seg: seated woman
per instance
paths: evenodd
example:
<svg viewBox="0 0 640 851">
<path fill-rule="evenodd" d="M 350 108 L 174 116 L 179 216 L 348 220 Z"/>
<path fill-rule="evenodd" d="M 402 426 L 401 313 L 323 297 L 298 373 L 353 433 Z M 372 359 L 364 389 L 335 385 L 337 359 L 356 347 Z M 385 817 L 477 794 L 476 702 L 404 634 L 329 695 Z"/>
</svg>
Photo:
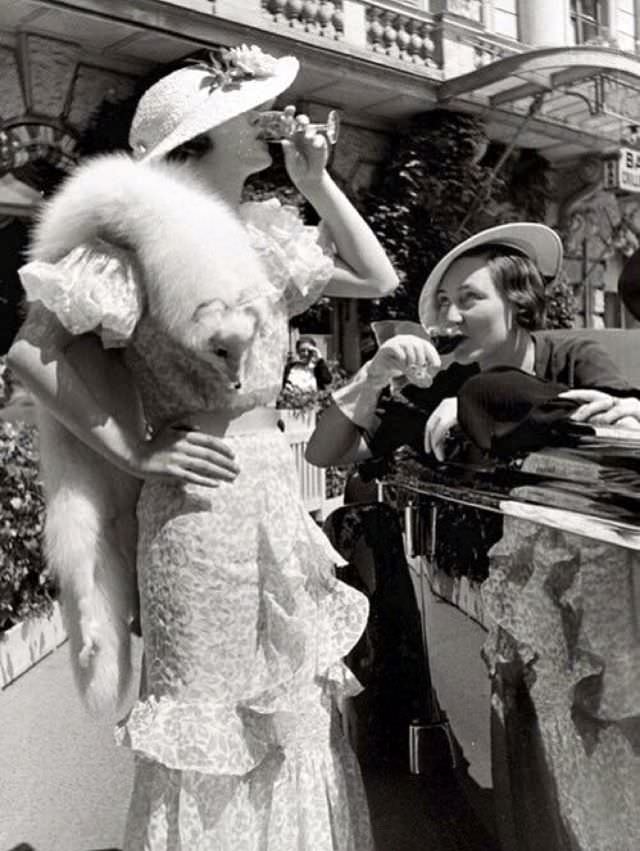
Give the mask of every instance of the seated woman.
<svg viewBox="0 0 640 851">
<path fill-rule="evenodd" d="M 501 366 L 560 386 L 558 396 L 574 409 L 570 416 L 576 422 L 640 429 L 640 401 L 604 349 L 597 343 L 570 333 L 550 336 L 543 333 L 545 313 L 545 282 L 554 279 L 562 264 L 562 245 L 556 233 L 542 224 L 522 223 L 497 226 L 472 236 L 448 253 L 429 275 L 420 298 L 419 311 L 422 328 L 416 335 L 403 334 L 386 341 L 346 387 L 334 394 L 334 404 L 322 415 L 307 447 L 307 460 L 320 467 L 383 456 L 404 445 L 432 454 L 440 461 L 445 459 L 447 437 L 458 424 L 458 393 L 471 377 Z M 425 330 L 444 325 L 455 328 L 459 341 L 453 352 L 442 359 Z M 420 373 L 427 373 L 428 380 L 406 385 L 398 394 L 387 391 L 392 378 Z"/>
</svg>

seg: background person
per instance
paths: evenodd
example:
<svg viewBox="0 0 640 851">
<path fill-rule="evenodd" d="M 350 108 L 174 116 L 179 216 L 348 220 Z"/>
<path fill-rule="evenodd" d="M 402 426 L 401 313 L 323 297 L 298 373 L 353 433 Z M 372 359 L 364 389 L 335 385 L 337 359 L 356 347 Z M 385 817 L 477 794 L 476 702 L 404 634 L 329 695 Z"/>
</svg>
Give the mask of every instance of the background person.
<svg viewBox="0 0 640 851">
<path fill-rule="evenodd" d="M 305 393 L 322 391 L 329 387 L 332 381 L 331 373 L 325 361 L 321 356 L 314 338 L 303 334 L 296 342 L 296 357 L 291 360 L 285 368 L 283 379 L 283 389 L 297 390 Z"/>
</svg>

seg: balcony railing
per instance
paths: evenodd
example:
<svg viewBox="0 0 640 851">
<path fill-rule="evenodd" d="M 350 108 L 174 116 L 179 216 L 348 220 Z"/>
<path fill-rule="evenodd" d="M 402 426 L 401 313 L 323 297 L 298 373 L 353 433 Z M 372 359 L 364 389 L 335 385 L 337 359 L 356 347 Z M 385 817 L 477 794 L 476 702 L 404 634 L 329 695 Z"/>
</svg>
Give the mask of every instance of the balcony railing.
<svg viewBox="0 0 640 851">
<path fill-rule="evenodd" d="M 248 30 L 270 34 L 284 35 L 323 48 L 339 62 L 347 54 L 396 68 L 409 67 L 421 74 L 433 72 L 434 80 L 466 73 L 526 47 L 510 36 L 491 31 L 493 16 L 489 14 L 486 0 L 441 0 L 435 3 L 430 0 L 210 0 L 164 0 L 176 5 L 204 12 L 207 8 L 216 19 L 242 28 L 244 39 Z"/>
<path fill-rule="evenodd" d="M 334 40 L 341 40 L 344 36 L 344 17 L 342 0 L 298 0 L 263 0 L 263 9 L 271 18 L 274 23 L 283 24 L 294 30 L 308 33 Z"/>
<path fill-rule="evenodd" d="M 434 31 L 432 21 L 374 3 L 367 3 L 365 7 L 366 25 L 366 44 L 373 52 L 421 66 L 436 68 L 438 64 L 436 57 L 436 45 L 434 41 Z"/>
</svg>

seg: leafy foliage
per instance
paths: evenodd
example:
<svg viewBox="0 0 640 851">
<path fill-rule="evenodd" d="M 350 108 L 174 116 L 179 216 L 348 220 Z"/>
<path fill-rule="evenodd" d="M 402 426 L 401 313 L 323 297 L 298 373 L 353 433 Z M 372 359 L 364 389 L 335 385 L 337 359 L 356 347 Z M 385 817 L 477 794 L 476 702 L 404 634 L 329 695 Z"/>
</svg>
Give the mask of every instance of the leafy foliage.
<svg viewBox="0 0 640 851">
<path fill-rule="evenodd" d="M 49 614 L 54 596 L 54 583 L 44 564 L 41 545 L 44 511 L 43 493 L 38 478 L 37 437 L 33 426 L 0 421 L 0 491 L 2 499 L 0 503 L 0 631 L 25 618 Z"/>
<path fill-rule="evenodd" d="M 416 319 L 418 298 L 427 275 L 447 251 L 471 234 L 491 225 L 518 220 L 544 221 L 550 190 L 548 163 L 536 151 L 518 150 L 503 161 L 504 147 L 487 143 L 482 121 L 474 117 L 443 111 L 433 111 L 417 117 L 408 131 L 397 137 L 391 162 L 385 164 L 384 174 L 378 186 L 362 196 L 359 206 L 384 246 L 401 278 L 401 284 L 394 294 L 369 308 L 367 319 L 394 318 Z M 549 327 L 566 327 L 573 310 L 572 290 L 565 280 L 559 280 L 553 285 L 549 315 Z"/>
<path fill-rule="evenodd" d="M 10 371 L 6 365 L 4 357 L 0 356 L 0 407 L 2 407 L 8 403 L 13 391 L 14 381 Z"/>
<path fill-rule="evenodd" d="M 41 546 L 41 539 L 44 515 L 44 499 L 38 475 L 38 457 L 36 427 L 22 423 L 15 424 L 0 419 L 0 631 L 23 619 L 49 613 L 54 593 L 54 584 L 45 567 Z M 6 364 L 4 358 L 0 357 L 0 409 L 12 401 L 17 383 Z"/>
<path fill-rule="evenodd" d="M 577 309 L 577 305 L 574 293 L 574 289 L 569 280 L 566 273 L 563 269 L 554 281 L 548 285 L 546 293 L 546 328 L 572 328 L 574 324 L 574 319 Z"/>
<path fill-rule="evenodd" d="M 418 116 L 408 131 L 396 138 L 391 161 L 385 164 L 384 175 L 379 186 L 363 196 L 361 206 L 365 216 L 380 239 L 401 278 L 401 285 L 394 295 L 381 302 L 382 315 L 389 317 L 415 318 L 418 295 L 429 271 L 446 252 L 473 228 L 472 221 L 461 235 L 457 232 L 472 204 L 478 187 L 487 171 L 474 161 L 484 137 L 483 125 L 475 118 L 446 112 L 434 111 Z"/>
</svg>

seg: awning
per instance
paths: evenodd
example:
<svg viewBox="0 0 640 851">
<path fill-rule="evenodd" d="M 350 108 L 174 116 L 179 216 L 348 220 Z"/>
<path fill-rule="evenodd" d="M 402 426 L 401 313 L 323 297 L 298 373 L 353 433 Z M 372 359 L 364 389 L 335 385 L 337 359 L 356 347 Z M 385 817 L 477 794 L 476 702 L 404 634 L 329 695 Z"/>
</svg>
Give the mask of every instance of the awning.
<svg viewBox="0 0 640 851">
<path fill-rule="evenodd" d="M 490 122 L 515 125 L 532 110 L 535 117 L 527 127 L 528 138 L 520 138 L 519 144 L 538 148 L 544 153 L 547 146 L 554 160 L 586 150 L 606 152 L 619 146 L 621 141 L 633 136 L 633 126 L 640 123 L 640 61 L 629 54 L 605 47 L 582 46 L 539 49 L 509 56 L 487 66 L 444 82 L 437 93 L 440 104 L 455 107 L 472 105 Z M 546 144 L 539 136 L 547 136 Z"/>
</svg>

